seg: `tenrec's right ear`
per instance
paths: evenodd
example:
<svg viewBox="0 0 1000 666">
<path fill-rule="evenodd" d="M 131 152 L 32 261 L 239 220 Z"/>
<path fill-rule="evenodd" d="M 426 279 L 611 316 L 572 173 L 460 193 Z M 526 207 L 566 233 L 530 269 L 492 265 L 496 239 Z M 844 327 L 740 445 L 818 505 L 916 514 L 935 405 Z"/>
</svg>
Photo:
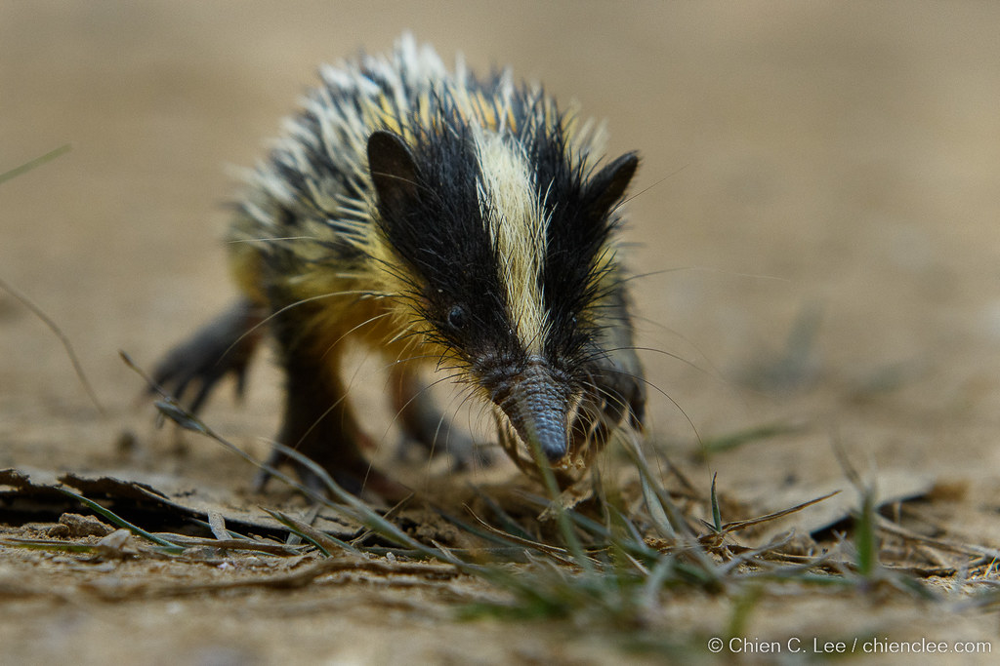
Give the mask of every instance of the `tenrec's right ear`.
<svg viewBox="0 0 1000 666">
<path fill-rule="evenodd" d="M 369 138 L 367 148 L 369 168 L 378 200 L 378 204 L 383 216 L 391 218 L 404 213 L 417 197 L 417 167 L 413 154 L 401 137 L 391 131 L 379 130 L 372 133 Z"/>
</svg>

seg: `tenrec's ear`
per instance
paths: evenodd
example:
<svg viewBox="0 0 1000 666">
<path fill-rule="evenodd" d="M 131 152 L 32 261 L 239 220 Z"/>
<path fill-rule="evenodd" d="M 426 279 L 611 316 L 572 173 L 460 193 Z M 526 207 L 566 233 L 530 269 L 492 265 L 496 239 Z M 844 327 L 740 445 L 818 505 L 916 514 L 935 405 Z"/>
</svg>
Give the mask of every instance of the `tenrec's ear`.
<svg viewBox="0 0 1000 666">
<path fill-rule="evenodd" d="M 417 197 L 417 167 L 412 153 L 401 137 L 389 131 L 380 130 L 372 133 L 368 140 L 367 149 L 369 166 L 380 209 L 384 217 L 395 217 L 404 213 Z"/>
<path fill-rule="evenodd" d="M 593 206 L 603 214 L 609 212 L 612 208 L 623 196 L 638 167 L 639 159 L 637 153 L 631 152 L 623 155 L 599 171 L 596 175 L 592 177 L 588 186 L 588 191 L 594 202 Z"/>
</svg>

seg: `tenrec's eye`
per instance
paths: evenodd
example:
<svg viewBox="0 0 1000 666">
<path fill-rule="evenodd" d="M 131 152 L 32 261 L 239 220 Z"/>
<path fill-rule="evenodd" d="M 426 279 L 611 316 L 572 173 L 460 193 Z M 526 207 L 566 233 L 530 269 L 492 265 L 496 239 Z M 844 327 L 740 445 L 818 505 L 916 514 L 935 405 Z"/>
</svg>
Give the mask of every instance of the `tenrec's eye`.
<svg viewBox="0 0 1000 666">
<path fill-rule="evenodd" d="M 449 326 L 457 330 L 461 329 L 465 326 L 467 318 L 465 309 L 460 305 L 454 305 L 449 311 L 447 317 L 447 322 Z"/>
</svg>

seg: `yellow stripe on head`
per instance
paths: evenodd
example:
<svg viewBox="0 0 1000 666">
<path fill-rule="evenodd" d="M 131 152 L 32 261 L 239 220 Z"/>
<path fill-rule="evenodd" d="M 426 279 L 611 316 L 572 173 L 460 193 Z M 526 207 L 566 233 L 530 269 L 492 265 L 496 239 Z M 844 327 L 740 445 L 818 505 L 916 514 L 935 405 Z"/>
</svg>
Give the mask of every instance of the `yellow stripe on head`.
<svg viewBox="0 0 1000 666">
<path fill-rule="evenodd" d="M 527 352 L 539 355 L 546 336 L 548 324 L 541 284 L 542 261 L 546 254 L 546 221 L 535 194 L 534 178 L 526 157 L 517 144 L 496 133 L 481 130 L 474 133 L 482 178 L 478 191 L 480 207 L 487 230 L 496 249 L 511 318 L 518 338 Z"/>
</svg>

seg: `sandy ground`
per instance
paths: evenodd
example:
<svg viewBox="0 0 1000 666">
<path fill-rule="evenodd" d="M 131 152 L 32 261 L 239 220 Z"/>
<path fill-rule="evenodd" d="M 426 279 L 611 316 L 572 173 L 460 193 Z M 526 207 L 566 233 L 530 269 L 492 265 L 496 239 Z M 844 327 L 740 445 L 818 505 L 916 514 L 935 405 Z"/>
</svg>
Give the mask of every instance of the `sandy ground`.
<svg viewBox="0 0 1000 666">
<path fill-rule="evenodd" d="M 71 153 L 0 186 L 0 277 L 32 298 L 69 336 L 107 413 L 96 414 L 55 337 L 17 301 L 0 291 L 0 467 L 157 473 L 202 486 L 245 489 L 251 471 L 219 448 L 193 443 L 179 456 L 167 431 L 154 431 L 150 409 L 136 400 L 143 384 L 116 356 L 124 348 L 145 366 L 233 297 L 219 243 L 233 186 L 225 167 L 252 164 L 322 62 L 388 47 L 404 28 L 481 68 L 504 63 L 609 123 L 613 152 L 640 149 L 643 159 L 628 231 L 636 283 L 641 345 L 680 356 L 687 364 L 652 350 L 644 358 L 653 391 L 649 440 L 689 463 L 693 481 L 707 490 L 713 471 L 730 496 L 763 504 L 781 491 L 845 483 L 832 449 L 836 442 L 868 473 L 925 475 L 954 492 L 934 509 L 955 533 L 979 545 L 1000 546 L 1000 353 L 1000 226 L 997 222 L 1000 138 L 1000 6 L 987 3 L 643 3 L 567 2 L 448 3 L 18 2 L 0 2 L 0 172 L 69 142 Z M 80 663 L 553 663 L 613 663 L 618 657 L 609 642 L 546 625 L 454 622 L 448 610 L 460 592 L 385 590 L 346 585 L 334 596 L 315 590 L 294 594 L 103 603 L 74 592 L 76 563 L 60 566 L 28 597 L 14 592 L 38 562 L 0 548 L 0 638 L 4 663 L 41 663 L 73 653 Z M 855 632 L 938 640 L 983 639 L 1000 651 L 996 616 L 928 606 L 805 599 L 770 600 L 750 618 L 750 636 L 837 637 Z M 278 383 L 272 367 L 255 367 L 246 409 L 218 398 L 205 415 L 220 429 L 260 453 L 277 420 Z M 676 632 L 709 635 L 723 630 L 733 609 L 726 599 L 679 599 L 671 612 Z M 800 428 L 694 463 L 698 442 L 774 422 Z M 375 384 L 358 387 L 375 432 L 385 432 Z M 123 432 L 133 432 L 137 446 L 127 456 L 117 447 Z M 804 347 L 788 341 L 795 330 L 806 331 Z"/>
</svg>

